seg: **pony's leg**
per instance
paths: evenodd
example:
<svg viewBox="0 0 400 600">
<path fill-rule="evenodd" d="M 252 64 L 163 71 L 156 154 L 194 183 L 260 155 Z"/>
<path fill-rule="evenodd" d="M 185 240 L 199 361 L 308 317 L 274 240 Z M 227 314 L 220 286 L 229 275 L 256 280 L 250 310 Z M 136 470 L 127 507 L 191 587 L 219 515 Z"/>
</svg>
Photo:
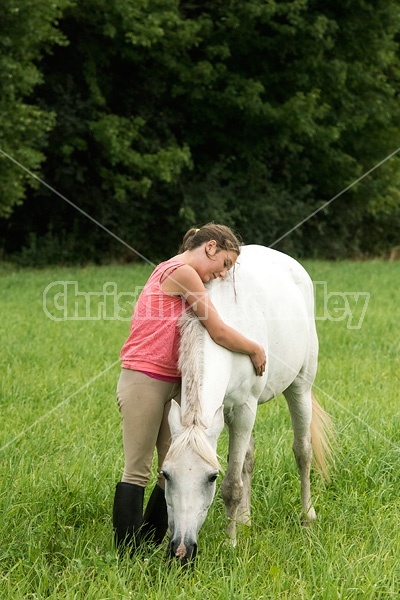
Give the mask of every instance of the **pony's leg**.
<svg viewBox="0 0 400 600">
<path fill-rule="evenodd" d="M 229 432 L 229 455 L 228 466 L 226 475 L 221 484 L 221 491 L 226 510 L 226 514 L 228 522 L 226 531 L 232 545 L 236 547 L 236 524 L 238 520 L 238 514 L 239 508 L 242 502 L 244 492 L 243 471 L 245 462 L 246 454 L 249 448 L 252 431 L 255 419 L 255 411 L 251 410 L 250 406 L 247 404 L 239 407 L 235 407 L 233 416 L 228 424 Z M 252 476 L 250 472 L 245 474 L 245 480 Z M 247 500 L 243 501 L 247 504 Z"/>
<path fill-rule="evenodd" d="M 254 453 L 255 443 L 254 436 L 251 434 L 249 445 L 246 453 L 242 471 L 243 491 L 242 496 L 237 513 L 237 521 L 251 527 L 251 486 L 254 467 Z"/>
<path fill-rule="evenodd" d="M 312 398 L 310 389 L 306 391 L 297 389 L 295 384 L 292 384 L 284 393 L 290 412 L 294 435 L 293 450 L 300 476 L 301 490 L 302 516 L 305 523 L 310 523 L 316 519 L 316 514 L 312 504 L 310 486 L 310 472 L 313 453 L 312 454 L 311 435 L 310 429 L 312 414 Z"/>
</svg>

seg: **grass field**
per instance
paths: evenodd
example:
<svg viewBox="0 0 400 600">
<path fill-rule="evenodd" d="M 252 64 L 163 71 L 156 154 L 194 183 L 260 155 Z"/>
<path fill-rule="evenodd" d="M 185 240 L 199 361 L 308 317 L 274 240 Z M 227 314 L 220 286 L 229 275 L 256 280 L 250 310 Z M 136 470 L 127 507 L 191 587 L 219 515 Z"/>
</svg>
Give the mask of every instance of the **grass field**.
<svg viewBox="0 0 400 600">
<path fill-rule="evenodd" d="M 142 552 L 133 559 L 118 559 L 112 543 L 111 513 L 115 482 L 119 481 L 123 462 L 120 418 L 114 394 L 119 371 L 118 354 L 129 329 L 132 296 L 119 296 L 116 314 L 116 293 L 128 293 L 144 283 L 151 269 L 147 266 L 118 266 L 14 271 L 5 265 L 0 272 L 1 344 L 1 429 L 0 433 L 1 493 L 0 598 L 109 600 L 130 598 L 210 600 L 253 600 L 275 598 L 306 599 L 376 599 L 399 598 L 400 588 L 400 339 L 399 264 L 375 261 L 354 263 L 305 263 L 314 281 L 327 283 L 317 285 L 317 323 L 320 341 L 320 365 L 314 392 L 319 401 L 334 418 L 338 435 L 336 466 L 329 484 L 323 483 L 317 474 L 312 475 L 314 502 L 319 519 L 313 528 L 301 528 L 299 482 L 291 450 L 292 437 L 288 411 L 282 397 L 260 408 L 255 430 L 257 447 L 252 502 L 254 523 L 250 529 L 240 529 L 236 551 L 225 545 L 223 505 L 218 493 L 199 537 L 199 557 L 191 570 L 166 562 L 166 545 L 151 553 Z M 357 303 L 349 292 L 367 292 L 370 296 L 363 320 L 361 300 Z M 221 434 L 219 453 L 226 456 L 226 433 Z M 83 315 L 89 302 L 91 320 L 72 318 Z M 57 282 L 70 282 L 66 303 L 62 294 L 68 288 Z M 108 293 L 88 299 L 87 292 L 104 292 Z M 351 305 L 353 322 L 345 311 Z"/>
</svg>

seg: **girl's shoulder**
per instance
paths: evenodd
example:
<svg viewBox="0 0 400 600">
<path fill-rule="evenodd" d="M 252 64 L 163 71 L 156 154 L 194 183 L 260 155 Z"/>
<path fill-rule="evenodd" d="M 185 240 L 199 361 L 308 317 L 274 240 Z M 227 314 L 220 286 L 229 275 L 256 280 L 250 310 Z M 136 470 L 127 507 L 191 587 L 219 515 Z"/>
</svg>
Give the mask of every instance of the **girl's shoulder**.
<svg viewBox="0 0 400 600">
<path fill-rule="evenodd" d="M 159 273 L 162 277 L 166 272 L 170 272 L 179 268 L 189 266 L 185 262 L 176 257 L 174 257 L 163 262 L 158 265 L 152 273 Z"/>
<path fill-rule="evenodd" d="M 165 265 L 160 278 L 160 283 L 164 292 L 169 293 L 187 293 L 187 289 L 193 289 L 199 292 L 199 289 L 204 290 L 204 286 L 197 272 L 193 267 L 182 261 L 177 261 L 173 263 L 169 262 Z"/>
</svg>

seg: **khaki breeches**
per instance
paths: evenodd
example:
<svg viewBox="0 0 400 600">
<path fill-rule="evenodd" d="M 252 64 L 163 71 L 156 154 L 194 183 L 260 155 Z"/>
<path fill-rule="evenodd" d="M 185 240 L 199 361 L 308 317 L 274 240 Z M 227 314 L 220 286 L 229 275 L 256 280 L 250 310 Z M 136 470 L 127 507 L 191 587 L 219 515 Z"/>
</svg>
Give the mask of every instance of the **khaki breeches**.
<svg viewBox="0 0 400 600">
<path fill-rule="evenodd" d="M 158 484 L 164 489 L 164 480 L 160 471 L 170 444 L 170 431 L 168 423 L 168 415 L 173 397 L 180 404 L 180 384 L 174 384 L 155 379 L 140 372 L 123 368 L 118 382 L 117 391 L 118 404 L 122 416 L 123 434 L 123 443 L 125 459 L 122 481 L 145 487 L 150 479 L 154 450 L 157 449 L 158 461 Z"/>
</svg>

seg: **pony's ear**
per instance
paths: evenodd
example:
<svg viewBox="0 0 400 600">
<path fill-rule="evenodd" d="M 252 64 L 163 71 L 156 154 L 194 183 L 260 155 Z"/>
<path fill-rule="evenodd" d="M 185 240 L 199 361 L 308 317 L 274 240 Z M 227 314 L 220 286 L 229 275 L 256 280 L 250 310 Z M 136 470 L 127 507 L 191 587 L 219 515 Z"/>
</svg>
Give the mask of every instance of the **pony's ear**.
<svg viewBox="0 0 400 600">
<path fill-rule="evenodd" d="M 216 411 L 214 415 L 213 420 L 210 426 L 207 430 L 207 435 L 217 440 L 222 431 L 224 424 L 224 407 L 222 404 Z"/>
<path fill-rule="evenodd" d="M 171 401 L 171 405 L 168 417 L 169 427 L 170 425 L 171 435 L 172 439 L 176 438 L 182 431 L 183 429 L 181 421 L 181 408 L 179 404 L 173 399 Z"/>
</svg>

